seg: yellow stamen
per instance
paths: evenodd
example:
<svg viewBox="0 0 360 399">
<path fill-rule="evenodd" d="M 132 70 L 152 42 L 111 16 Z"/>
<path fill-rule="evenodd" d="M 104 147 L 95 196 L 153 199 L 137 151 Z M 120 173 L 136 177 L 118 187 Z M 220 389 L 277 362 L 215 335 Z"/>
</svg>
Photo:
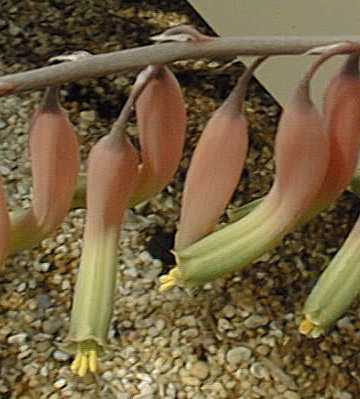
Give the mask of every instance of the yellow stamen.
<svg viewBox="0 0 360 399">
<path fill-rule="evenodd" d="M 160 277 L 160 286 L 159 290 L 160 292 L 164 292 L 172 288 L 177 285 L 180 285 L 181 283 L 182 278 L 182 274 L 178 267 L 175 267 L 166 275 Z"/>
<path fill-rule="evenodd" d="M 74 360 L 71 365 L 71 371 L 75 374 L 76 374 L 78 369 L 79 369 L 81 361 L 81 354 L 82 353 L 78 352 Z"/>
<path fill-rule="evenodd" d="M 90 350 L 89 353 L 89 368 L 92 373 L 96 373 L 98 368 L 98 361 L 97 354 L 96 350 Z"/>
<path fill-rule="evenodd" d="M 81 354 L 81 359 L 80 366 L 77 371 L 77 373 L 80 377 L 84 377 L 87 373 L 88 369 L 88 359 L 87 352 Z"/>
<path fill-rule="evenodd" d="M 314 323 L 308 319 L 306 318 L 300 323 L 299 330 L 300 333 L 305 335 L 309 335 L 315 327 Z"/>
<path fill-rule="evenodd" d="M 71 366 L 71 371 L 81 377 L 84 377 L 87 373 L 89 371 L 93 373 L 96 373 L 98 369 L 98 345 L 94 341 L 90 340 L 85 341 L 78 344 L 78 350 L 75 358 Z"/>
</svg>

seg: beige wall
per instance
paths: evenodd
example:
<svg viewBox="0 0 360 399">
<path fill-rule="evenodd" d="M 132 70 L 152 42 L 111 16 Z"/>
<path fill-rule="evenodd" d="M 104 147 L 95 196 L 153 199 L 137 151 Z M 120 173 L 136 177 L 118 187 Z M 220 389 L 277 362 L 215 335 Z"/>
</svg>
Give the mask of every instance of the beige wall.
<svg viewBox="0 0 360 399">
<path fill-rule="evenodd" d="M 360 31 L 360 0 L 354 0 L 222 0 L 188 0 L 217 33 L 224 36 L 253 35 L 346 35 L 358 35 Z M 257 72 L 256 76 L 275 98 L 282 104 L 288 99 L 290 90 L 314 57 L 286 56 L 269 59 Z M 320 103 L 326 81 L 340 63 L 340 57 L 335 60 L 330 61 L 328 65 L 322 67 L 321 72 L 313 85 L 313 92 L 316 102 Z M 245 58 L 243 62 L 248 63 L 249 58 Z"/>
</svg>

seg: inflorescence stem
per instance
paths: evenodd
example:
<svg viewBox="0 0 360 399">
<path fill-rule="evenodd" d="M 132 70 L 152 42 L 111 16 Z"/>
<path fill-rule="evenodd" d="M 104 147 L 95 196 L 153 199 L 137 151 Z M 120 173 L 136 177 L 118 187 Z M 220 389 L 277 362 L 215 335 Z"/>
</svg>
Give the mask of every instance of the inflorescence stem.
<svg viewBox="0 0 360 399">
<path fill-rule="evenodd" d="M 226 37 L 214 39 L 199 46 L 192 42 L 155 44 L 131 49 L 96 55 L 73 62 L 44 67 L 24 72 L 6 75 L 0 78 L 0 96 L 13 94 L 29 90 L 39 90 L 52 85 L 59 85 L 84 79 L 96 78 L 110 74 L 139 69 L 151 64 L 167 64 L 178 60 L 208 58 L 226 58 L 238 56 L 281 55 L 302 54 L 314 48 L 348 41 L 360 44 L 360 36 L 309 36 L 305 37 L 295 36 L 285 36 Z"/>
</svg>

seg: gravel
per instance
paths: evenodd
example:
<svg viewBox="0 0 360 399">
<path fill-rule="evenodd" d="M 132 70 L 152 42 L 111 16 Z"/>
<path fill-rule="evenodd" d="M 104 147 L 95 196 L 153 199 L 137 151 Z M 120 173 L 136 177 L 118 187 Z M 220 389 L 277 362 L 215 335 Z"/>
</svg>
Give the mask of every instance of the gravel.
<svg viewBox="0 0 360 399">
<path fill-rule="evenodd" d="M 115 307 L 109 342 L 110 348 L 102 357 L 102 369 L 98 376 L 74 377 L 69 370 L 70 357 L 58 349 L 68 330 L 71 299 L 80 255 L 85 210 L 73 210 L 54 236 L 45 240 L 38 247 L 9 258 L 0 280 L 0 398 L 41 398 L 192 399 L 216 398 L 355 399 L 359 397 L 359 318 L 356 304 L 327 336 L 314 340 L 300 336 L 297 329 L 303 303 L 319 274 L 346 236 L 356 217 L 357 198 L 347 193 L 329 210 L 301 229 L 288 236 L 277 250 L 268 254 L 247 271 L 207 285 L 197 293 L 190 294 L 178 288 L 165 294 L 158 293 L 158 276 L 168 271 L 174 259 L 169 251 L 179 214 L 180 197 L 189 157 L 210 114 L 221 104 L 242 69 L 238 64 L 218 74 L 223 62 L 189 61 L 176 63 L 173 67 L 184 89 L 189 113 L 187 146 L 179 173 L 171 185 L 147 204 L 129 213 L 119 247 L 119 268 Z M 83 49 L 97 53 L 148 44 L 150 36 L 175 23 L 193 23 L 207 32 L 206 27 L 184 2 L 151 1 L 87 2 L 81 0 L 22 2 L 2 0 L 0 23 L 0 65 L 2 74 L 26 70 L 43 65 L 49 57 L 67 51 Z M 10 209 L 29 206 L 31 195 L 30 165 L 27 152 L 27 132 L 31 115 L 41 97 L 41 92 L 1 98 L 0 133 L 1 175 L 5 178 Z M 125 99 L 135 73 L 67 85 L 62 90 L 63 102 L 80 133 L 83 167 L 90 147 L 109 129 Z M 280 109 L 267 93 L 254 82 L 245 108 L 251 127 L 251 147 L 244 174 L 231 206 L 238 206 L 264 194 L 271 184 L 273 171 L 272 154 L 273 140 Z M 136 127 L 132 120 L 129 129 L 130 135 L 136 139 Z"/>
</svg>

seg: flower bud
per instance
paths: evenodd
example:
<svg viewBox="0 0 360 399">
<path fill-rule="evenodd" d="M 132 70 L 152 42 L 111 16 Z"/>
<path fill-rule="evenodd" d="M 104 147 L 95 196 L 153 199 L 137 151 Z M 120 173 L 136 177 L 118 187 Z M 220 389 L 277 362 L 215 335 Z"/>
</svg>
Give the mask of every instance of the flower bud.
<svg viewBox="0 0 360 399">
<path fill-rule="evenodd" d="M 247 120 L 242 110 L 244 99 L 248 83 L 255 69 L 265 58 L 260 58 L 241 76 L 235 88 L 224 103 L 213 115 L 206 126 L 194 151 L 186 178 L 182 199 L 181 215 L 175 242 L 175 250 L 180 251 L 213 231 L 221 215 L 224 211 L 234 192 L 241 176 L 248 148 Z"/>
<path fill-rule="evenodd" d="M 138 203 L 148 199 L 162 190 L 171 180 L 174 176 L 179 165 L 182 155 L 185 137 L 186 125 L 186 116 L 185 105 L 180 86 L 172 72 L 166 67 L 160 67 L 156 76 L 150 80 L 136 102 L 136 114 L 140 137 L 141 153 L 142 163 L 138 182 L 135 194 L 132 199 L 132 203 Z"/>
<path fill-rule="evenodd" d="M 342 69 L 331 81 L 327 89 L 324 102 L 324 109 L 326 129 L 331 141 L 330 154 L 330 159 L 327 176 L 325 178 L 321 192 L 321 200 L 327 204 L 335 200 L 346 188 L 350 182 L 356 168 L 360 146 L 360 101 L 359 54 L 351 54 L 347 58 Z"/>
<path fill-rule="evenodd" d="M 65 111 L 58 102 L 58 88 L 48 88 L 46 92 L 43 102 L 35 114 L 31 124 L 29 142 L 33 182 L 33 196 L 32 209 L 38 225 L 45 236 L 55 230 L 65 217 L 69 211 L 75 187 L 80 164 L 79 151 L 79 146 L 76 133 Z"/>
</svg>

